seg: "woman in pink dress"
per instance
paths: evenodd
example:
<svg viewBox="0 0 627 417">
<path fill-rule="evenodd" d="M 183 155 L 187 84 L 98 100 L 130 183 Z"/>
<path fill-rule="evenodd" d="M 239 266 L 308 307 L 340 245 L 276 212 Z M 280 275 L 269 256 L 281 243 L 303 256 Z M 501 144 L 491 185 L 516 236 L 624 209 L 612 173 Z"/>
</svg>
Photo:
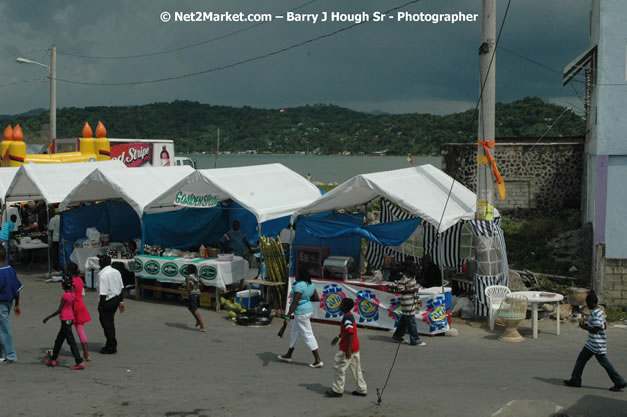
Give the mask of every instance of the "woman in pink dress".
<svg viewBox="0 0 627 417">
<path fill-rule="evenodd" d="M 84 281 L 80 278 L 78 266 L 74 263 L 69 263 L 66 268 L 66 276 L 72 279 L 75 297 L 74 310 L 75 319 L 74 322 L 78 336 L 84 352 L 83 356 L 86 361 L 90 361 L 91 359 L 88 350 L 88 346 L 86 334 L 84 328 L 84 324 L 91 321 L 91 317 L 87 309 L 83 300 L 84 290 Z"/>
</svg>

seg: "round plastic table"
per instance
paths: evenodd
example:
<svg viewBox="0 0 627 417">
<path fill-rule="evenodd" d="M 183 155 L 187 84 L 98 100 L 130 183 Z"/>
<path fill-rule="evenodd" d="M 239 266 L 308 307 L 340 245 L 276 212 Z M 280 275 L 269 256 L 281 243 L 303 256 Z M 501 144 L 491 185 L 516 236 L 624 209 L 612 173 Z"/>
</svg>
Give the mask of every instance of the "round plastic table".
<svg viewBox="0 0 627 417">
<path fill-rule="evenodd" d="M 560 335 L 560 312 L 559 303 L 565 298 L 561 294 L 543 291 L 518 291 L 511 294 L 522 295 L 526 297 L 532 309 L 532 320 L 533 338 L 537 340 L 538 334 L 538 305 L 548 303 L 556 303 L 556 311 L 557 335 Z"/>
</svg>

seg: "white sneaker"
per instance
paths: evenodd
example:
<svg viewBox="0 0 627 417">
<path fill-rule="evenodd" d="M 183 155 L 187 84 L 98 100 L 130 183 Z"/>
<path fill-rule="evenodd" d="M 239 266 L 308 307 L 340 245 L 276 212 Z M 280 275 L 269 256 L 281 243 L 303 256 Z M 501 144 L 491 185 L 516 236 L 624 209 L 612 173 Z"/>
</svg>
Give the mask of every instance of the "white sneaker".
<svg viewBox="0 0 627 417">
<path fill-rule="evenodd" d="M 285 357 L 282 355 L 277 355 L 277 358 L 282 361 L 290 363 L 292 362 L 292 359 L 291 358 Z"/>
</svg>

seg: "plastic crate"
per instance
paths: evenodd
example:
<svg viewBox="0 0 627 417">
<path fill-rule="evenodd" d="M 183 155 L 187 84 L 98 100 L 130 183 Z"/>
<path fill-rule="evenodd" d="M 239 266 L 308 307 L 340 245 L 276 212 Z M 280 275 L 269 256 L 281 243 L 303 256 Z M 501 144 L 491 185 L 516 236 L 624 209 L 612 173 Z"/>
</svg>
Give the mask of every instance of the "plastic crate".
<svg viewBox="0 0 627 417">
<path fill-rule="evenodd" d="M 199 298 L 199 302 L 200 306 L 205 307 L 213 307 L 215 303 L 215 296 L 213 296 L 206 294 L 201 294 Z"/>
</svg>

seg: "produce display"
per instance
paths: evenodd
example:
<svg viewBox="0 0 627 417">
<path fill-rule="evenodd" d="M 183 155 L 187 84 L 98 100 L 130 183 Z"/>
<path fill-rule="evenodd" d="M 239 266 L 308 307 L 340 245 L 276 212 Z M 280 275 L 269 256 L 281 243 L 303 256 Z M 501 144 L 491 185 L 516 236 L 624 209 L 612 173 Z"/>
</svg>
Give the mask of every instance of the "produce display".
<svg viewBox="0 0 627 417">
<path fill-rule="evenodd" d="M 269 281 L 276 282 L 287 282 L 289 271 L 285 254 L 280 238 L 277 236 L 276 241 L 274 238 L 260 236 L 260 247 L 266 266 L 267 277 Z M 272 291 L 273 291 L 274 298 L 280 308 L 285 305 L 285 296 L 286 298 L 285 288 L 273 287 Z"/>
</svg>

